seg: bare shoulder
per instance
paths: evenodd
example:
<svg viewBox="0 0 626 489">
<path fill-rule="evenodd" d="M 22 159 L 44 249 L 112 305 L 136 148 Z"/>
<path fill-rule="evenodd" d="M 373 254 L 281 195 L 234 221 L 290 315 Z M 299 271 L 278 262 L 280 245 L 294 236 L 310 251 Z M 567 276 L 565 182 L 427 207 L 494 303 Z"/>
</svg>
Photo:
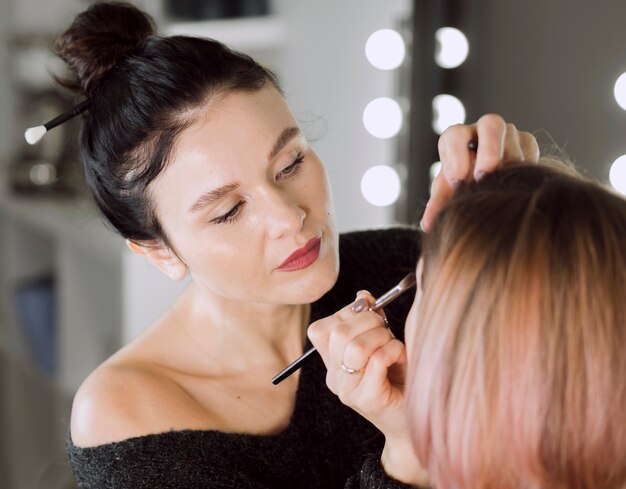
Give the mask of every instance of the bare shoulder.
<svg viewBox="0 0 626 489">
<path fill-rule="evenodd" d="M 176 421 L 172 419 L 172 413 L 185 412 L 186 395 L 179 385 L 158 369 L 138 362 L 107 362 L 99 367 L 83 382 L 74 399 L 71 418 L 71 434 L 73 443 L 80 447 L 90 447 L 123 440 L 144 435 L 162 432 L 177 428 Z"/>
</svg>

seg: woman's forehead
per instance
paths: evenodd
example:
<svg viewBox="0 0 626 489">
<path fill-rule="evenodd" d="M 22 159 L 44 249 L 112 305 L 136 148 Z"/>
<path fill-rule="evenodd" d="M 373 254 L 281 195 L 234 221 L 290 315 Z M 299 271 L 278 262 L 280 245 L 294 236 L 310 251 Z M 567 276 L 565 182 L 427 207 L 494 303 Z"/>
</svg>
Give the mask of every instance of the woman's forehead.
<svg viewBox="0 0 626 489">
<path fill-rule="evenodd" d="M 277 137 L 288 127 L 297 127 L 297 123 L 284 99 L 277 90 L 270 86 L 257 91 L 237 91 L 231 92 L 206 105 L 197 121 L 182 132 L 174 148 L 172 159 L 194 157 L 208 152 L 215 154 L 244 151 L 252 145 L 267 146 L 266 153 L 270 151 Z"/>
<path fill-rule="evenodd" d="M 292 141 L 303 141 L 303 136 L 282 96 L 276 89 L 265 88 L 258 91 L 242 91 L 232 92 L 206 106 L 204 115 L 180 134 L 164 172 L 154 182 L 153 189 L 160 197 L 170 201 L 174 199 L 177 205 L 185 204 L 176 195 L 184 188 L 186 196 L 233 183 L 242 184 L 267 170 L 277 153 L 276 148 L 290 147 Z"/>
</svg>

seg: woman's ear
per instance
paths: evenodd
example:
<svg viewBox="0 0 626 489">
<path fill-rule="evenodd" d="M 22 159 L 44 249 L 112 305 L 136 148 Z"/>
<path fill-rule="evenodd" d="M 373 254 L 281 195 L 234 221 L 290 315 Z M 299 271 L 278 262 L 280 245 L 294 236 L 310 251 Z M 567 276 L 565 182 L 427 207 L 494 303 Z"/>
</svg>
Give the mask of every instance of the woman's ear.
<svg viewBox="0 0 626 489">
<path fill-rule="evenodd" d="M 131 251 L 142 255 L 147 259 L 158 269 L 171 279 L 177 281 L 181 280 L 187 275 L 187 266 L 176 254 L 173 250 L 161 242 L 154 241 L 136 242 L 126 239 L 126 245 Z"/>
</svg>

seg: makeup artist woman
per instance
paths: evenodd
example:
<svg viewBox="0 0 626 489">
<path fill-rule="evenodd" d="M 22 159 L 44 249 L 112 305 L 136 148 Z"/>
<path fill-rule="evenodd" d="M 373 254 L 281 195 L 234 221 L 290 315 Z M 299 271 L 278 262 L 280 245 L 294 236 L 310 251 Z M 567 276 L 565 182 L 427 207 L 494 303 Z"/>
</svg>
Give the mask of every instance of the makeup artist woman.
<svg viewBox="0 0 626 489">
<path fill-rule="evenodd" d="M 87 184 L 103 214 L 135 250 L 174 281 L 190 274 L 192 282 L 170 309 L 148 330 L 97 368 L 82 384 L 74 400 L 68 449 L 75 478 L 83 488 L 280 488 L 403 487 L 385 474 L 379 462 L 385 439 L 377 429 L 339 401 L 326 387 L 324 365 L 318 356 L 277 387 L 269 380 L 310 346 L 305 333 L 311 321 L 328 316 L 353 301 L 358 290 L 365 287 L 374 294 L 386 291 L 414 267 L 418 253 L 417 231 L 408 228 L 336 235 L 330 191 L 323 165 L 302 134 L 279 89 L 275 77 L 246 56 L 232 52 L 217 42 L 184 37 L 157 37 L 151 20 L 132 6 L 121 4 L 96 4 L 79 15 L 55 46 L 76 77 L 71 88 L 89 101 L 81 139 L 82 158 Z M 507 158 L 537 158 L 536 140 L 493 115 L 472 126 L 460 126 L 441 141 L 444 173 L 451 182 L 469 160 L 466 143 L 472 136 L 480 139 L 477 168 L 488 172 Z M 385 309 L 391 325 L 402 326 L 411 301 L 410 295 Z M 428 212 L 438 209 L 453 188 L 441 176 Z"/>
</svg>

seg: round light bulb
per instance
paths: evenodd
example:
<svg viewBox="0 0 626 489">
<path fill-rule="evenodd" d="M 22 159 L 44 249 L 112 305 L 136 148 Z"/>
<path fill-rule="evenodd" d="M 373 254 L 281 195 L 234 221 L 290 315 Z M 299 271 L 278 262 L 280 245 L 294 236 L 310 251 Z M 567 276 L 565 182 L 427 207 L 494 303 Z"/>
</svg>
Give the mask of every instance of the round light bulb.
<svg viewBox="0 0 626 489">
<path fill-rule="evenodd" d="M 366 171 L 361 180 L 361 192 L 365 199 L 372 205 L 381 207 L 388 206 L 396 202 L 400 194 L 401 184 L 399 175 L 392 167 L 385 165 L 379 165 L 371 168 Z"/>
<path fill-rule="evenodd" d="M 437 30 L 435 35 L 436 39 L 436 45 L 435 60 L 440 67 L 448 69 L 460 66 L 467 58 L 469 51 L 469 44 L 467 39 L 463 32 L 455 28 L 449 27 L 444 27 Z"/>
<path fill-rule="evenodd" d="M 365 49 L 366 56 L 370 63 L 375 67 L 382 70 L 391 70 L 400 66 L 405 58 L 406 49 L 404 41 L 402 37 L 397 31 L 390 29 L 382 29 L 373 33 L 366 42 Z"/>
<path fill-rule="evenodd" d="M 400 105 L 395 100 L 385 97 L 380 97 L 369 102 L 365 108 L 363 114 L 363 123 L 368 132 L 374 136 L 383 139 L 391 138 L 398 134 L 402 127 L 403 119 L 403 115 Z"/>
<path fill-rule="evenodd" d="M 616 80 L 614 87 L 614 95 L 617 102 L 622 109 L 626 110 L 626 73 L 624 73 Z"/>
<path fill-rule="evenodd" d="M 626 155 L 622 155 L 613 162 L 610 168 L 609 175 L 609 179 L 611 184 L 616 190 L 622 194 L 626 195 Z"/>
<path fill-rule="evenodd" d="M 442 94 L 434 97 L 432 102 L 433 114 L 433 121 L 432 125 L 434 130 L 437 134 L 441 134 L 451 125 L 465 122 L 466 113 L 463 103 L 457 98 L 448 94 Z"/>
</svg>

